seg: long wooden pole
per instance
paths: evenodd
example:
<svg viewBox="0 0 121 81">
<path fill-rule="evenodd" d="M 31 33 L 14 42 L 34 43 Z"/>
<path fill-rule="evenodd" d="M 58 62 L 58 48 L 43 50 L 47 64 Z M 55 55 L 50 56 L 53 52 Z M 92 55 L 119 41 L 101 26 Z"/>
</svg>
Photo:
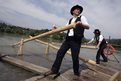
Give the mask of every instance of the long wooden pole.
<svg viewBox="0 0 121 81">
<path fill-rule="evenodd" d="M 96 62 L 90 59 L 89 59 L 79 56 L 79 59 L 85 61 L 83 62 L 87 62 L 93 65 L 96 65 Z M 51 44 L 49 44 L 49 46 L 55 49 L 59 50 L 59 48 Z M 42 41 L 37 39 L 34 39 L 37 41 L 44 44 L 48 45 L 48 43 Z M 70 55 L 71 55 L 71 52 L 69 51 L 65 52 Z M 31 38 L 33 37 L 31 36 L 30 36 Z"/>
<path fill-rule="evenodd" d="M 81 48 L 84 48 L 95 49 L 95 46 L 93 46 L 81 45 Z"/>
<path fill-rule="evenodd" d="M 95 49 L 95 46 L 93 46 L 81 45 L 81 48 L 84 48 Z M 61 45 L 63 44 L 59 44 L 52 42 L 53 45 Z"/>
<path fill-rule="evenodd" d="M 76 27 L 76 24 L 74 23 L 66 26 L 64 26 L 60 28 L 58 28 L 54 30 L 41 34 L 31 38 L 27 39 L 24 40 L 23 43 L 33 40 L 43 37 L 54 34 L 55 33 L 61 32 L 66 30 L 71 29 Z M 11 45 L 13 46 L 18 45 L 22 42 L 18 42 L 18 43 Z"/>
</svg>

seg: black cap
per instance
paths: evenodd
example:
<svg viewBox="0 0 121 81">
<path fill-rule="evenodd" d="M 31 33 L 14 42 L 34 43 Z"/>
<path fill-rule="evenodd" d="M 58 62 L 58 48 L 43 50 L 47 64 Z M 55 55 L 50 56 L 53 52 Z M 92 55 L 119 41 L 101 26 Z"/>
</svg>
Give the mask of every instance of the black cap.
<svg viewBox="0 0 121 81">
<path fill-rule="evenodd" d="M 95 29 L 93 33 L 98 34 L 100 34 L 100 30 L 99 29 Z"/>
<path fill-rule="evenodd" d="M 77 8 L 80 8 L 80 15 L 82 13 L 83 9 L 83 7 L 78 5 L 76 5 L 72 7 L 70 11 L 71 15 L 73 15 L 73 11 Z"/>
</svg>

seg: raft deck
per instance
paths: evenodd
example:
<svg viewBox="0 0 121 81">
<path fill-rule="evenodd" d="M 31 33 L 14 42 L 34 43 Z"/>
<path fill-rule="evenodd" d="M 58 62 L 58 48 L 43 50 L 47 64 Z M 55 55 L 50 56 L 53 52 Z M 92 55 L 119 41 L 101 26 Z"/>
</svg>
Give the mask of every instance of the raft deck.
<svg viewBox="0 0 121 81">
<path fill-rule="evenodd" d="M 88 63 L 81 64 L 80 67 L 80 76 L 78 80 L 79 81 L 121 81 L 121 64 L 119 63 L 114 62 L 109 60 L 108 62 L 101 62 L 101 64 L 97 65 L 92 65 Z M 2 60 L 14 65 L 18 66 L 19 67 L 35 73 L 39 74 L 41 75 L 30 78 L 24 81 L 73 81 L 73 70 L 71 69 L 69 69 L 65 71 L 60 71 L 60 73 L 61 73 L 59 77 L 56 76 L 58 75 L 53 74 L 55 75 L 51 75 L 45 78 L 44 76 L 43 78 L 44 73 L 48 71 L 49 71 L 49 69 L 39 66 L 32 64 L 28 62 L 26 62 L 22 60 L 17 59 L 9 56 L 5 56 L 1 58 Z"/>
</svg>

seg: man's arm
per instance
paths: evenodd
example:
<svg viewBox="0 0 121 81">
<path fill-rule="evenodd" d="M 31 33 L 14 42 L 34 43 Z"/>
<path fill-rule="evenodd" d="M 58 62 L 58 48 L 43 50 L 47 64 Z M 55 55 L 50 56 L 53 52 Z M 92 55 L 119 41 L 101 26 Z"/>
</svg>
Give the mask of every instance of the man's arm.
<svg viewBox="0 0 121 81">
<path fill-rule="evenodd" d="M 91 39 L 89 42 L 85 43 L 85 45 L 89 44 L 93 42 Z"/>
<path fill-rule="evenodd" d="M 85 28 L 83 29 L 89 29 L 90 28 L 86 18 L 83 16 L 81 16 L 80 19 L 82 21 L 78 21 L 76 24 L 81 26 Z"/>
<path fill-rule="evenodd" d="M 81 26 L 85 28 L 83 29 L 89 29 L 90 28 L 89 25 L 85 24 L 84 24 L 80 21 L 79 20 L 76 24 L 76 25 L 80 25 Z"/>
<path fill-rule="evenodd" d="M 90 28 L 89 25 L 83 24 L 81 25 L 85 28 L 83 29 L 89 29 Z"/>
<path fill-rule="evenodd" d="M 99 41 L 98 46 L 97 44 L 96 49 L 98 49 L 102 41 Z"/>
</svg>

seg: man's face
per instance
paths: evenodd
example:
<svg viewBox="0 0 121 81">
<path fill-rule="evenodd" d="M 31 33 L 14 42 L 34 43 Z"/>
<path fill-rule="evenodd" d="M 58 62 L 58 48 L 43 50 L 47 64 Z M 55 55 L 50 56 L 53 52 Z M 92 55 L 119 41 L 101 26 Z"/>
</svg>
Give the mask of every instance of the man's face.
<svg viewBox="0 0 121 81">
<path fill-rule="evenodd" d="M 80 8 L 77 8 L 73 11 L 73 15 L 77 15 L 76 16 L 80 15 Z"/>
<path fill-rule="evenodd" d="M 96 33 L 95 32 L 95 36 L 98 37 L 100 35 Z"/>
</svg>

